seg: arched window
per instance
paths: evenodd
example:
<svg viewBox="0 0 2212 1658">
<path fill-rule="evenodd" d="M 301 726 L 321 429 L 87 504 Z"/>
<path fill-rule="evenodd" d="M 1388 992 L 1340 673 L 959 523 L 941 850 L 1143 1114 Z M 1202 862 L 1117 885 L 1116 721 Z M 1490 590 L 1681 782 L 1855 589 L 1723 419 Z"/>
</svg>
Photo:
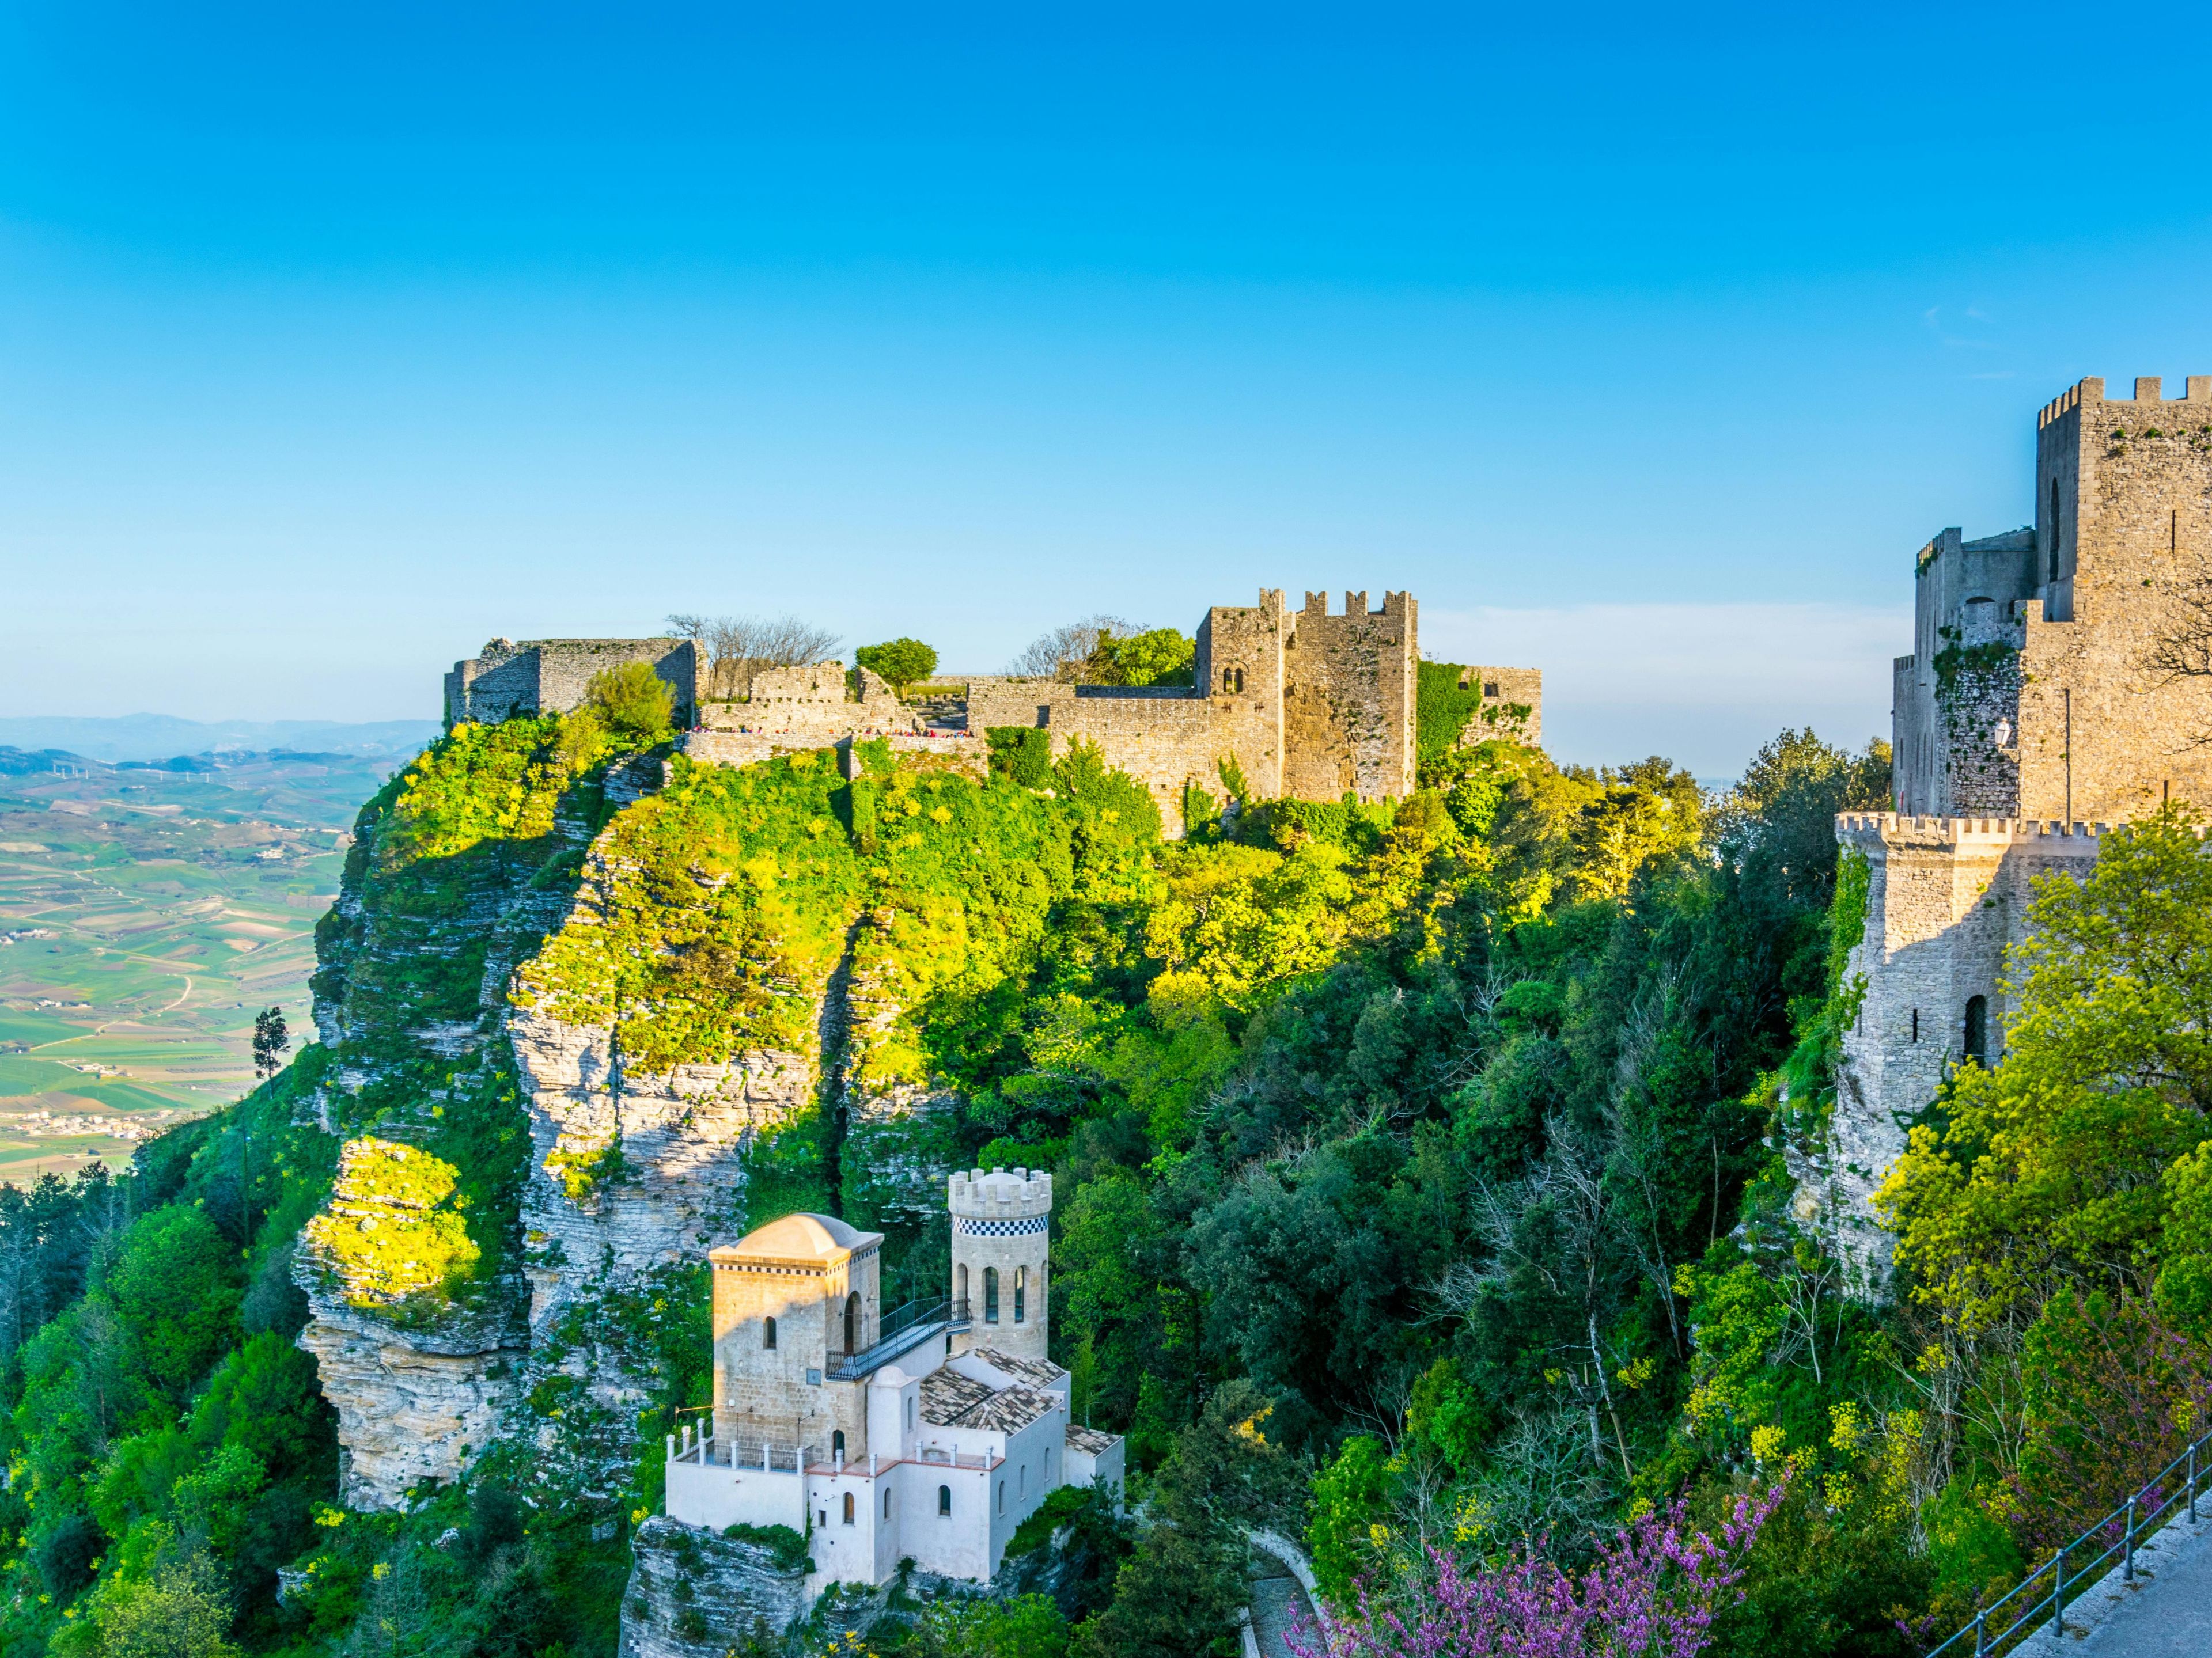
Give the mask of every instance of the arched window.
<svg viewBox="0 0 2212 1658">
<path fill-rule="evenodd" d="M 1013 1322 L 1017 1324 L 1024 1323 L 1025 1317 L 1027 1277 L 1025 1266 L 1018 1266 L 1016 1270 L 1013 1294 Z"/>
<path fill-rule="evenodd" d="M 884 1488 L 883 1516 L 887 1521 L 891 1516 L 892 1487 L 887 1483 Z"/>
<path fill-rule="evenodd" d="M 842 1520 L 844 1524 L 850 1525 L 855 1523 L 855 1508 L 854 1494 L 848 1491 L 843 1497 L 842 1511 Z"/>
<path fill-rule="evenodd" d="M 1026 1464 L 1019 1466 L 1018 1473 L 1018 1496 L 1026 1497 Z"/>
<path fill-rule="evenodd" d="M 906 1428 L 910 1431 L 915 1428 L 915 1399 L 909 1394 L 905 1400 Z"/>
<path fill-rule="evenodd" d="M 949 1516 L 951 1512 L 951 1493 L 949 1485 L 941 1485 L 938 1496 L 938 1513 L 942 1516 Z"/>
<path fill-rule="evenodd" d="M 969 1269 L 963 1262 L 955 1267 L 955 1299 L 960 1304 L 954 1309 L 955 1317 L 964 1316 L 969 1296 Z"/>
<path fill-rule="evenodd" d="M 1005 1511 L 1006 1502 L 1005 1482 L 1002 1478 L 997 1483 L 997 1501 L 998 1511 L 1002 1515 Z"/>
<path fill-rule="evenodd" d="M 1978 1063 L 1986 1066 L 1988 1060 L 1987 1005 L 1985 997 L 1978 994 L 1969 999 L 1966 1005 L 1964 1026 L 1964 1045 L 1966 1056 Z"/>
<path fill-rule="evenodd" d="M 849 1354 L 859 1351 L 859 1339 L 860 1332 L 860 1298 L 856 1291 L 847 1297 L 843 1315 L 844 1351 Z"/>
<path fill-rule="evenodd" d="M 846 1436 L 843 1430 L 839 1430 L 833 1432 L 831 1450 L 833 1461 L 841 1463 L 845 1460 L 847 1442 Z"/>
<path fill-rule="evenodd" d="M 1235 689 L 1235 671 L 1231 668 L 1224 667 L 1222 673 L 1221 691 L 1225 694 L 1232 693 Z"/>
<path fill-rule="evenodd" d="M 996 1267 L 985 1267 L 983 1274 L 984 1322 L 993 1324 L 999 1322 L 999 1275 Z"/>
<path fill-rule="evenodd" d="M 773 1317 L 768 1317 L 764 1321 L 764 1333 L 763 1346 L 765 1350 L 775 1350 L 777 1346 L 777 1327 L 776 1320 Z"/>
<path fill-rule="evenodd" d="M 2054 477 L 2051 482 L 2050 525 L 2051 539 L 2048 557 L 2048 580 L 2057 582 L 2059 575 L 2059 549 L 2061 534 L 2060 514 L 2060 494 L 2057 480 Z"/>
</svg>

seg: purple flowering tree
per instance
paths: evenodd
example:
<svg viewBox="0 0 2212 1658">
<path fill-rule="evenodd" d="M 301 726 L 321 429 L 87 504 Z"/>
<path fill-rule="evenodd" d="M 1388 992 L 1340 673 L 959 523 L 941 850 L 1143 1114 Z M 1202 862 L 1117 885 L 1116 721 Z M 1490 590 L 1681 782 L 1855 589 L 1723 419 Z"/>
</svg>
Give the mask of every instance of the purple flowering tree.
<svg viewBox="0 0 2212 1658">
<path fill-rule="evenodd" d="M 1738 1497 L 1718 1535 L 1687 1529 L 1683 1503 L 1644 1517 L 1599 1548 L 1594 1562 L 1577 1574 L 1565 1571 L 1544 1557 L 1540 1546 L 1518 1550 L 1495 1569 L 1470 1570 L 1441 1551 L 1431 1551 L 1437 1579 L 1431 1597 L 1413 1619 L 1374 1604 L 1363 1588 L 1358 1615 L 1338 1620 L 1327 1633 L 1301 1626 L 1287 1643 L 1297 1658 L 1689 1658 L 1706 1647 L 1716 1612 L 1737 1599 L 1749 1549 L 1785 1493 L 1786 1479 L 1756 1493 Z"/>
</svg>

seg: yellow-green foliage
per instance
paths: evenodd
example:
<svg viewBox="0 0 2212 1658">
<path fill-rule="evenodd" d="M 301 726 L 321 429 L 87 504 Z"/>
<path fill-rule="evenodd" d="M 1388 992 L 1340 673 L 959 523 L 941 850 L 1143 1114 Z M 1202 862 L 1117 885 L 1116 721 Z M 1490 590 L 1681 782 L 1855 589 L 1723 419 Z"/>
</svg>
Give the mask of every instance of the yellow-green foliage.
<svg viewBox="0 0 2212 1658">
<path fill-rule="evenodd" d="M 649 663 L 638 661 L 604 669 L 593 674 L 586 687 L 586 707 L 611 729 L 639 742 L 657 742 L 666 735 L 671 726 L 674 708 L 674 691 Z"/>
<path fill-rule="evenodd" d="M 459 1172 L 453 1164 L 423 1151 L 400 1143 L 366 1137 L 345 1147 L 328 1207 L 307 1224 L 301 1235 L 308 1254 L 353 1306 L 381 1310 L 398 1303 L 448 1297 L 476 1266 L 480 1254 L 460 1212 L 468 1199 L 456 1191 Z"/>
<path fill-rule="evenodd" d="M 346 1004 L 349 1023 L 397 1033 L 420 1022 L 466 1020 L 477 1016 L 489 938 L 474 920 L 526 884 L 574 877 L 577 852 L 570 835 L 556 832 L 556 815 L 571 818 L 578 836 L 591 832 L 603 808 L 599 783 L 606 764 L 632 747 L 588 714 L 460 725 L 423 753 L 362 809 L 343 879 L 347 900 L 318 923 L 317 998 Z"/>
<path fill-rule="evenodd" d="M 866 1084 L 926 1078 L 928 1023 L 998 986 L 1036 957 L 1054 902 L 1077 896 L 1099 902 L 1142 891 L 1149 879 L 1145 857 L 1158 825 L 1140 788 L 1084 778 L 1053 797 L 931 769 L 884 768 L 848 786 L 824 750 L 738 769 L 674 761 L 667 788 L 622 815 L 602 842 L 604 871 L 574 917 L 519 975 L 515 999 L 572 1023 L 614 1026 L 626 1064 L 647 1073 L 752 1051 L 811 1048 L 817 998 L 850 944 L 856 1003 L 886 1005 L 889 1017 L 854 1034 L 856 1076 Z"/>
</svg>

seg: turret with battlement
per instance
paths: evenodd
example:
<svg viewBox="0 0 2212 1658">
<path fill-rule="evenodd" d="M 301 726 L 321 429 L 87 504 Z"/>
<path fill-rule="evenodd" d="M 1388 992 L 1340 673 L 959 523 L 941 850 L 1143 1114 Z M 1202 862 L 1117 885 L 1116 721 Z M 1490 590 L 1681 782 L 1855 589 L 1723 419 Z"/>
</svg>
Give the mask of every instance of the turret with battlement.
<svg viewBox="0 0 2212 1658">
<path fill-rule="evenodd" d="M 998 1169 L 954 1173 L 950 1178 L 948 1204 L 951 1219 L 951 1295 L 955 1307 L 966 1303 L 969 1328 L 955 1340 L 956 1351 L 965 1346 L 988 1347 L 1023 1357 L 1045 1359 L 1049 1342 L 1047 1267 L 1053 1181 L 1047 1171 Z"/>
</svg>

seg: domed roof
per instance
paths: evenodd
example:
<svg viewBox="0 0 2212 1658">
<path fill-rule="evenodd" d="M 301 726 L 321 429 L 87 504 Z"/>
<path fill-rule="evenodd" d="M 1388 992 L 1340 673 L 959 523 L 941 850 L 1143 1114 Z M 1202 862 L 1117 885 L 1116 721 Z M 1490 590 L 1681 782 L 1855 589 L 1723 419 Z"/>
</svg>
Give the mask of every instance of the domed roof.
<svg viewBox="0 0 2212 1658">
<path fill-rule="evenodd" d="M 824 1259 L 848 1252 L 867 1243 L 882 1242 L 882 1235 L 860 1232 L 836 1217 L 803 1212 L 784 1217 L 751 1231 L 735 1246 L 733 1253 L 741 1256 L 756 1256 L 785 1260 Z"/>
</svg>

